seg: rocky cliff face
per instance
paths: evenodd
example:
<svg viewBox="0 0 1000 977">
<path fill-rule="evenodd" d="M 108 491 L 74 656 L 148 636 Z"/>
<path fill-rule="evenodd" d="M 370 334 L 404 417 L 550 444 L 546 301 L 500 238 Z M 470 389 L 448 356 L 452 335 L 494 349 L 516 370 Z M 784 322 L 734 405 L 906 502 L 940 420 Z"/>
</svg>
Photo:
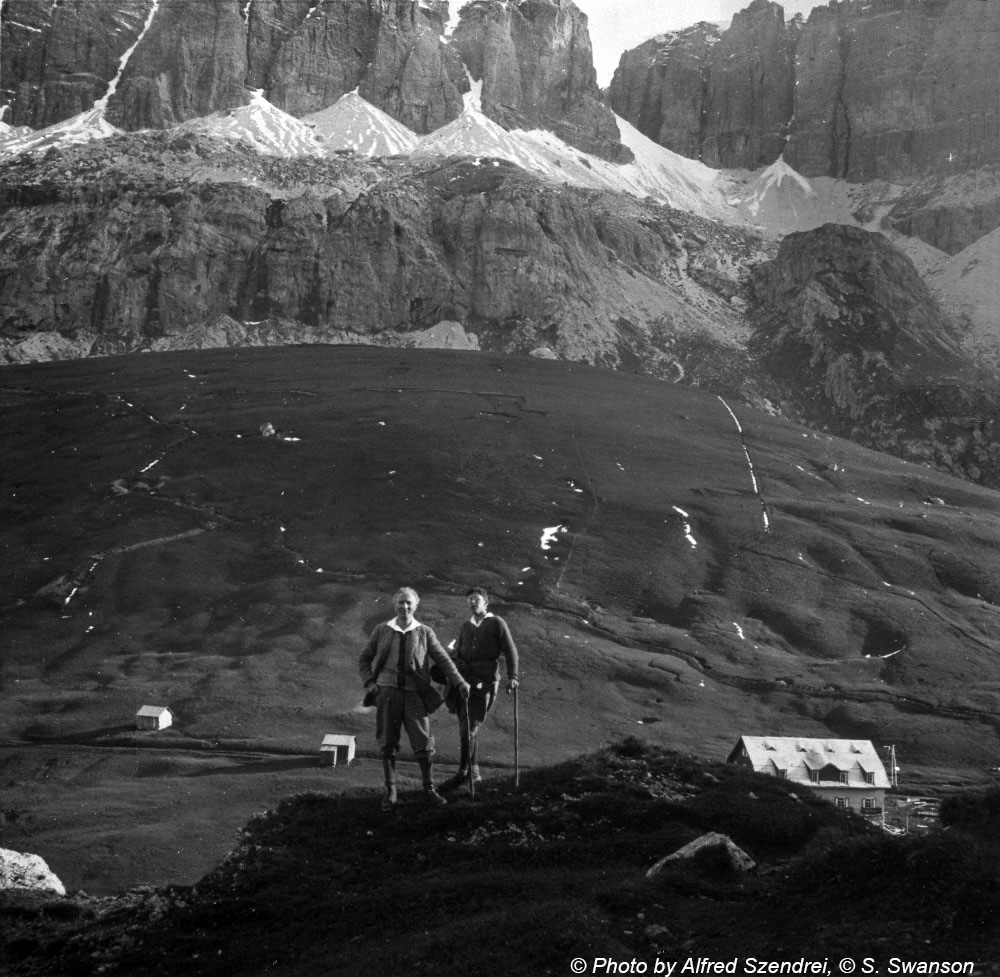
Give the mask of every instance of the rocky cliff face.
<svg viewBox="0 0 1000 977">
<path fill-rule="evenodd" d="M 46 0 L 19 0 L 4 5 L 0 11 L 0 101 L 8 107 L 3 120 L 12 125 L 40 128 L 73 116 L 89 108 L 105 94 L 123 56 L 140 35 L 150 6 L 149 0 L 111 0 L 105 3 L 75 4 L 54 4 Z"/>
<path fill-rule="evenodd" d="M 817 8 L 811 14 L 796 51 L 795 121 L 784 158 L 803 174 L 839 176 L 856 182 L 960 171 L 996 161 L 999 153 L 997 83 L 1000 69 L 1000 8 L 980 0 L 878 0 L 872 3 L 853 2 Z"/>
<path fill-rule="evenodd" d="M 483 82 L 482 103 L 484 113 L 505 128 L 547 128 L 578 148 L 616 162 L 629 162 L 633 154 L 620 144 L 617 127 L 610 111 L 600 103 L 586 16 L 569 0 L 477 0 L 464 8 L 452 41 L 475 79 Z"/>
<path fill-rule="evenodd" d="M 715 166 L 761 166 L 783 154 L 786 161 L 804 175 L 842 177 L 852 181 L 899 179 L 971 169 L 997 160 L 999 149 L 997 79 L 1000 73 L 1000 6 L 980 0 L 850 0 L 813 9 L 806 24 L 783 22 L 783 8 L 765 0 L 754 0 L 714 45 L 711 36 L 669 36 L 624 55 L 610 90 L 613 109 L 664 145 Z M 689 137 L 698 104 L 695 71 L 700 69 L 702 82 L 701 124 L 697 141 Z M 669 115 L 677 104 L 690 106 L 679 128 Z"/>
<path fill-rule="evenodd" d="M 795 44 L 798 34 L 798 21 L 786 26 L 781 6 L 764 0 L 753 0 L 724 33 L 708 23 L 652 40 L 623 56 L 610 87 L 610 102 L 615 111 L 653 139 L 672 150 L 715 167 L 756 169 L 779 158 L 786 141 L 793 110 Z"/>
<path fill-rule="evenodd" d="M 469 85 L 462 56 L 469 58 L 475 77 L 484 79 L 484 110 L 503 126 L 549 127 L 573 145 L 613 160 L 627 161 L 632 155 L 621 143 L 612 113 L 599 102 L 586 17 L 571 3 L 555 0 L 516 3 L 484 0 L 465 11 L 454 45 L 443 36 L 448 18 L 447 0 L 325 0 L 225 0 L 194 4 L 181 0 L 91 0 L 70 5 L 37 0 L 1 5 L 3 58 L 0 85 L 8 124 L 40 128 L 76 115 L 104 98 L 108 122 L 129 131 L 159 127 L 247 104 L 249 92 L 261 90 L 271 103 L 295 116 L 322 110 L 352 90 L 420 134 L 433 131 L 460 115 Z"/>
<path fill-rule="evenodd" d="M 269 101 L 296 117 L 320 110 L 335 102 L 344 93 L 358 89 L 360 95 L 418 133 L 430 132 L 455 118 L 462 110 L 462 92 L 468 90 L 463 66 L 454 51 L 441 42 L 448 14 L 448 2 L 413 3 L 408 0 L 379 0 L 375 2 L 319 3 L 309 0 L 260 0 L 248 8 L 247 29 L 249 87 L 262 88 Z"/>
<path fill-rule="evenodd" d="M 695 159 L 700 159 L 704 137 L 707 66 L 710 53 L 719 40 L 721 32 L 713 25 L 704 22 L 686 30 L 653 38 L 637 48 L 624 53 L 610 85 L 610 100 L 616 112 L 637 127 L 643 134 L 674 152 Z"/>
<path fill-rule="evenodd" d="M 729 300 L 737 287 L 735 271 L 713 270 L 706 254 L 712 240 L 742 263 L 762 257 L 760 240 L 684 214 L 614 195 L 545 184 L 508 163 L 466 160 L 266 159 L 243 146 L 167 133 L 130 135 L 11 162 L 2 173 L 0 196 L 5 232 L 0 253 L 0 328 L 9 354 L 27 340 L 72 355 L 197 345 L 304 342 L 394 342 L 442 323 L 459 323 L 486 348 L 526 352 L 545 346 L 561 357 L 614 366 L 641 366 L 644 372 L 675 378 L 685 372 L 685 350 L 699 346 L 694 375 L 719 365 L 706 348 L 725 348 L 741 329 L 739 313 Z"/>
<path fill-rule="evenodd" d="M 783 408 L 791 415 L 876 448 L 945 466 L 957 474 L 994 484 L 1000 479 L 1000 384 L 996 375 L 985 375 L 962 353 L 951 326 L 908 259 L 881 235 L 841 225 L 827 225 L 813 231 L 788 235 L 773 260 L 754 270 L 751 282 L 755 334 L 751 345 L 766 370 L 785 386 Z"/>
<path fill-rule="evenodd" d="M 708 62 L 702 147 L 702 158 L 709 166 L 756 169 L 769 164 L 779 157 L 786 143 L 793 111 L 795 80 L 793 63 L 798 22 L 786 28 L 781 7 L 766 0 L 754 0 L 749 7 L 735 16 L 731 26 L 712 49 Z"/>
<path fill-rule="evenodd" d="M 363 96 L 418 132 L 426 132 L 454 118 L 462 109 L 461 91 L 468 88 L 460 60 L 440 39 L 447 17 L 446 0 L 349 0 L 335 3 L 306 0 L 227 0 L 193 4 L 178 0 L 116 0 L 65 5 L 34 0 L 20 0 L 3 8 L 3 84 L 10 123 L 43 127 L 79 113 L 107 94 L 107 119 L 124 129 L 157 128 L 247 103 L 248 90 L 263 90 L 269 101 L 296 116 L 325 108 L 346 92 L 359 88 Z M 122 57 L 135 44 L 134 55 L 123 66 Z"/>
</svg>

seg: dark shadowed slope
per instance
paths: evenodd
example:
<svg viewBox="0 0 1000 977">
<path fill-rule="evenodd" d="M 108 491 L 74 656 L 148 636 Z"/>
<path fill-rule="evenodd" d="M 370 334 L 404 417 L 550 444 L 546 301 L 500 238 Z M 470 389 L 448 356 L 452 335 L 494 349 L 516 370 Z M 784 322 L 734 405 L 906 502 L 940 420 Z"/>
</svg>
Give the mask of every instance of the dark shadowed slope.
<svg viewBox="0 0 1000 977">
<path fill-rule="evenodd" d="M 892 838 L 855 815 L 839 810 L 800 785 L 630 741 L 529 774 L 513 794 L 510 781 L 494 783 L 472 804 L 466 799 L 432 811 L 407 799 L 398 815 L 380 816 L 371 797 L 300 794 L 247 821 L 231 854 L 195 885 L 138 890 L 107 899 L 0 892 L 0 945 L 10 977 L 47 977 L 52 974 L 169 975 L 294 977 L 421 974 L 460 977 L 487 969 L 521 977 L 566 973 L 693 973 L 708 960 L 727 964 L 733 974 L 790 972 L 789 963 L 846 972 L 853 963 L 874 973 L 997 973 L 1000 949 L 997 845 L 957 827 Z M 743 853 L 738 869 L 715 847 L 688 859 L 651 866 L 709 832 L 723 832 Z"/>
<path fill-rule="evenodd" d="M 121 744 L 139 704 L 168 704 L 178 720 L 155 744 L 207 748 L 184 761 L 144 770 L 150 785 L 135 793 L 140 761 L 108 773 L 137 825 L 172 817 L 159 803 L 173 790 L 211 855 L 255 806 L 246 776 L 220 777 L 211 749 L 313 753 L 324 731 L 355 732 L 362 758 L 372 755 L 372 718 L 358 711 L 357 654 L 371 626 L 388 618 L 392 589 L 407 581 L 423 594 L 420 617 L 450 641 L 464 615 L 463 591 L 474 581 L 491 587 L 522 648 L 521 759 L 531 765 L 569 756 L 634 731 L 662 744 L 722 759 L 741 733 L 856 736 L 896 744 L 906 776 L 936 782 L 996 767 L 1000 530 L 996 493 L 800 428 L 693 389 L 573 364 L 436 351 L 303 347 L 162 354 L 10 368 L 4 371 L 2 735 L 46 756 L 64 758 L 70 771 L 49 796 L 21 757 L 10 783 L 35 782 L 17 801 L 27 813 L 58 792 L 58 818 L 70 817 L 73 791 L 105 782 L 98 768 L 74 766 L 63 749 Z M 26 814 L 18 830 L 43 853 L 81 859 L 81 837 Z M 490 764 L 512 761 L 512 713 L 504 701 L 487 736 Z M 456 733 L 444 716 L 438 726 L 441 758 L 454 759 Z M 255 774 L 258 793 L 278 767 L 245 769 L 232 760 L 230 773 Z M 102 817 L 84 804 L 81 832 L 99 831 Z M 374 765 L 343 776 L 378 785 Z M 136 844 L 137 827 L 123 829 L 121 848 Z"/>
</svg>

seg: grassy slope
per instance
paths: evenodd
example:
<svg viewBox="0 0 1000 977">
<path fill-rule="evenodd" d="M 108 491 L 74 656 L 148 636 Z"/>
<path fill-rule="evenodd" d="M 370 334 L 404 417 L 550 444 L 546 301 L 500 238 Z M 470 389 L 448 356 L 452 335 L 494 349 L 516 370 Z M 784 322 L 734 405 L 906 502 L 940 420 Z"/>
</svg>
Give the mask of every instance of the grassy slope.
<svg viewBox="0 0 1000 977">
<path fill-rule="evenodd" d="M 391 591 L 405 581 L 422 590 L 420 616 L 450 640 L 466 610 L 461 595 L 473 581 L 490 585 L 523 650 L 520 757 L 529 766 L 570 757 L 636 731 L 658 743 L 722 760 L 741 732 L 856 736 L 897 743 L 906 779 L 953 782 L 996 765 L 998 544 L 995 494 L 732 405 L 745 436 L 717 397 L 636 377 L 567 364 L 459 353 L 326 347 L 168 354 L 11 368 L 4 374 L 4 594 L 1 735 L 21 745 L 4 750 L 6 845 L 43 853 L 68 885 L 102 893 L 136 881 L 192 881 L 228 848 L 232 834 L 251 814 L 289 792 L 376 785 L 370 716 L 357 711 L 356 653 L 373 624 L 388 617 Z M 324 732 L 356 732 L 363 763 L 332 775 L 307 764 Z M 145 702 L 169 704 L 178 718 L 175 732 L 137 739 L 126 732 L 135 709 Z M 504 700 L 483 740 L 486 761 L 510 766 L 513 712 Z M 455 758 L 456 731 L 444 717 L 436 726 L 442 760 Z M 770 517 L 770 533 L 751 483 L 744 440 Z M 541 548 L 543 529 L 565 525 L 552 549 Z M 265 420 L 294 441 L 259 437 Z M 39 593 L 63 577 L 68 582 L 57 594 Z"/>
</svg>

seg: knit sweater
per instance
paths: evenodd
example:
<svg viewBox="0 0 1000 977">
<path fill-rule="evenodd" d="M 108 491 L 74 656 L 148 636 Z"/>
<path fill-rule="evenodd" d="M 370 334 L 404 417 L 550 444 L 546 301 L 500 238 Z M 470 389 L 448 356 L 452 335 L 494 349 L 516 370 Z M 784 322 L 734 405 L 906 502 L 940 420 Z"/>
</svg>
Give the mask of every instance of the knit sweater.
<svg viewBox="0 0 1000 977">
<path fill-rule="evenodd" d="M 433 662 L 439 666 L 450 685 L 457 686 L 462 684 L 463 680 L 447 652 L 443 647 L 430 627 L 417 622 L 405 632 L 404 669 L 409 679 L 408 688 L 424 689 L 430 687 L 430 667 Z M 359 670 L 363 684 L 367 685 L 376 677 L 379 685 L 396 685 L 395 655 L 398 651 L 400 630 L 390 621 L 375 627 L 359 659 Z"/>
<path fill-rule="evenodd" d="M 503 618 L 488 613 L 479 626 L 469 619 L 461 625 L 455 651 L 455 663 L 463 676 L 472 686 L 480 682 L 496 686 L 500 678 L 499 659 L 504 656 L 508 681 L 518 679 L 519 662 L 517 649 L 507 625 Z"/>
</svg>

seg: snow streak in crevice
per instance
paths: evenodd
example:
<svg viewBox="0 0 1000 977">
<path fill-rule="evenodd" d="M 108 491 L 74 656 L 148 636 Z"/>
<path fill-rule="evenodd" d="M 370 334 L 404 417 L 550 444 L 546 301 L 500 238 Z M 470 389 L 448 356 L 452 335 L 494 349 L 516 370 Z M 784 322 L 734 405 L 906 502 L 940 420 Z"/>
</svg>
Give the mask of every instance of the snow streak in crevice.
<svg viewBox="0 0 1000 977">
<path fill-rule="evenodd" d="M 693 549 L 696 549 L 698 544 L 692 533 L 692 528 L 689 521 L 690 515 L 684 510 L 675 505 L 672 509 L 681 516 L 684 521 L 683 526 L 685 537 Z"/>
<path fill-rule="evenodd" d="M 145 35 L 149 29 L 159 6 L 161 0 L 154 0 L 144 25 L 133 45 L 125 52 L 120 60 L 116 75 L 111 81 L 103 97 L 94 103 L 94 110 L 102 115 L 106 110 L 109 100 L 114 94 L 119 84 L 126 66 Z"/>
<path fill-rule="evenodd" d="M 743 429 L 737 417 L 729 405 L 722 397 L 717 395 L 718 399 L 726 409 L 734 421 L 747 463 L 753 489 L 760 503 L 763 517 L 764 531 L 770 533 L 770 520 L 765 500 L 761 494 Z"/>
</svg>

